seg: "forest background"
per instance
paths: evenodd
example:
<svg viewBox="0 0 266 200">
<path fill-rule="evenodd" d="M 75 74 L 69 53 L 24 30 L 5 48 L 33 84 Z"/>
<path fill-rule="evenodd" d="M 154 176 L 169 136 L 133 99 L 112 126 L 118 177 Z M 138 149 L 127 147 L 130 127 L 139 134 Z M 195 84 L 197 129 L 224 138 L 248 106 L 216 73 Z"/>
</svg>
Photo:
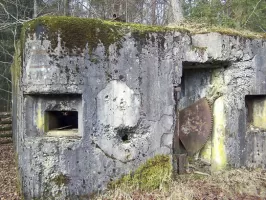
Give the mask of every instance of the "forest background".
<svg viewBox="0 0 266 200">
<path fill-rule="evenodd" d="M 196 24 L 200 24 L 203 26 L 215 26 L 238 29 L 244 29 L 259 32 L 266 32 L 266 1 L 260 0 L 29 0 L 0 0 L 0 111 L 11 111 L 12 81 L 11 83 L 10 67 L 13 61 L 13 56 L 15 49 L 15 44 L 20 34 L 20 29 L 24 23 L 34 18 L 44 15 L 60 15 L 75 16 L 89 18 L 112 19 L 114 13 L 121 19 L 127 22 L 138 23 L 152 25 L 161 25 Z"/>
</svg>

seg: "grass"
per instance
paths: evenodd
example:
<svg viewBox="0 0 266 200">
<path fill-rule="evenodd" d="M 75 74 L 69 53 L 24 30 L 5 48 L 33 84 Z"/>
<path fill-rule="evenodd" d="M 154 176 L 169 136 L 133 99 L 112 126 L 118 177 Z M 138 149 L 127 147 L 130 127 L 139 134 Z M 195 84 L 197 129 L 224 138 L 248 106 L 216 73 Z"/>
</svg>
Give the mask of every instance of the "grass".
<svg viewBox="0 0 266 200">
<path fill-rule="evenodd" d="M 134 182 L 133 186 L 129 181 L 128 185 L 122 184 L 94 197 L 95 200 L 106 200 L 117 199 L 117 200 L 154 199 L 184 200 L 201 199 L 245 199 L 247 200 L 266 199 L 266 171 L 261 169 L 252 170 L 242 169 L 233 169 L 226 171 L 221 171 L 208 176 L 194 173 L 178 176 L 177 181 L 169 180 L 168 185 L 162 184 L 162 187 L 151 190 L 144 190 L 138 187 Z"/>
<path fill-rule="evenodd" d="M 260 169 L 251 170 L 245 169 L 233 169 L 225 171 L 220 171 L 209 176 L 198 173 L 191 173 L 183 175 L 179 175 L 176 180 L 171 180 L 169 171 L 171 168 L 170 158 L 166 156 L 158 156 L 153 159 L 149 160 L 138 168 L 136 172 L 126 176 L 128 181 L 123 181 L 113 182 L 115 187 L 110 187 L 110 189 L 93 197 L 94 200 L 142 200 L 160 199 L 165 200 L 180 200 L 203 199 L 209 200 L 218 199 L 224 199 L 253 200 L 266 199 L 266 170 Z M 16 188 L 17 178 L 14 152 L 11 144 L 7 145 L 0 145 L 1 152 L 0 155 L 0 199 L 13 199 L 19 200 L 20 198 Z M 58 177 L 58 183 L 65 183 L 66 179 L 62 176 Z M 148 179 L 151 175 L 155 181 L 151 184 Z M 151 187 L 142 187 L 146 185 Z"/>
</svg>

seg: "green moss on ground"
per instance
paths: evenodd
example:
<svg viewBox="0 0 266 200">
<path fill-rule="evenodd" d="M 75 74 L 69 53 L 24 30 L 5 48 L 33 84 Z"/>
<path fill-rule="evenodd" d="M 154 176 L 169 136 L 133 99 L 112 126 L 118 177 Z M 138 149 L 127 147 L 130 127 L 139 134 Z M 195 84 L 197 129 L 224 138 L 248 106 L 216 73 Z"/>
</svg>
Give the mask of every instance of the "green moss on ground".
<svg viewBox="0 0 266 200">
<path fill-rule="evenodd" d="M 124 176 L 120 179 L 109 184 L 109 188 L 113 189 L 118 187 L 128 189 L 133 188 L 137 188 L 140 190 L 150 191 L 156 189 L 165 188 L 170 183 L 172 171 L 172 167 L 170 159 L 170 157 L 165 155 L 159 155 L 148 160 L 142 165 L 133 173 Z"/>
</svg>

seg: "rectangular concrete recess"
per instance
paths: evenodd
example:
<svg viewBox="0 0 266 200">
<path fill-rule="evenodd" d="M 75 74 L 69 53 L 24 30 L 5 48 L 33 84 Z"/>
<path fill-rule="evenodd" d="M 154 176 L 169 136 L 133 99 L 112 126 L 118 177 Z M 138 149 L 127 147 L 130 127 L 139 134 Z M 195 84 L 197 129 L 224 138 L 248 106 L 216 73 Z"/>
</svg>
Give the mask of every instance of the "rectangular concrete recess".
<svg viewBox="0 0 266 200">
<path fill-rule="evenodd" d="M 209 102 L 209 105 L 212 110 L 212 114 L 214 123 L 213 128 L 209 137 L 204 146 L 201 150 L 195 157 L 195 164 L 202 165 L 201 161 L 208 164 L 211 167 L 205 167 L 208 173 L 211 170 L 217 170 L 222 168 L 226 165 L 225 160 L 224 151 L 219 151 L 224 148 L 221 141 L 216 138 L 223 138 L 224 136 L 223 128 L 220 127 L 225 127 L 225 122 L 216 116 L 224 116 L 224 110 L 217 110 L 216 106 L 216 102 L 220 102 L 221 97 L 223 96 L 224 78 L 223 79 L 225 69 L 228 67 L 229 63 L 227 60 L 223 62 L 209 62 L 205 63 L 189 62 L 183 62 L 183 71 L 181 81 L 181 94 L 179 104 L 179 111 L 190 106 L 199 100 L 199 99 L 204 98 Z M 180 144 L 181 152 L 185 152 L 184 147 Z M 218 104 L 220 108 L 223 108 L 223 105 Z M 218 126 L 217 123 L 221 123 Z"/>
<path fill-rule="evenodd" d="M 248 128 L 253 129 L 261 129 L 266 130 L 266 95 L 246 95 L 245 99 L 247 110 L 247 122 Z"/>
<path fill-rule="evenodd" d="M 82 129 L 78 127 L 82 127 L 82 121 L 78 119 L 82 119 L 81 95 L 77 94 L 57 94 L 59 95 L 51 94 L 37 94 L 33 95 L 25 95 L 26 109 L 26 121 L 25 119 L 26 127 L 26 134 L 32 136 L 52 136 L 57 137 L 78 136 L 82 136 Z M 31 109 L 33 109 L 33 114 L 31 110 Z"/>
</svg>

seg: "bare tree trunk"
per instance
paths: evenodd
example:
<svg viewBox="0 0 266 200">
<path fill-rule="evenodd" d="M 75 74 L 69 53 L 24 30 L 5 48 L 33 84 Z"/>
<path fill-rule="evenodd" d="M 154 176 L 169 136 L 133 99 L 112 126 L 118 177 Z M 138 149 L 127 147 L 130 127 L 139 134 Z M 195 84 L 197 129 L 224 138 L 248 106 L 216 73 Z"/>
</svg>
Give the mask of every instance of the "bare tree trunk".
<svg viewBox="0 0 266 200">
<path fill-rule="evenodd" d="M 120 0 L 116 0 L 114 4 L 114 12 L 116 13 L 113 13 L 117 15 L 115 16 L 119 16 L 121 13 L 120 14 L 121 5 L 121 1 Z"/>
<path fill-rule="evenodd" d="M 69 16 L 70 14 L 70 0 L 65 0 L 64 11 L 64 15 Z"/>
<path fill-rule="evenodd" d="M 125 7 L 126 13 L 125 14 L 126 22 L 128 22 L 128 0 L 126 0 L 126 9 Z"/>
<path fill-rule="evenodd" d="M 151 5 L 152 9 L 152 23 L 153 25 L 156 24 L 156 10 L 157 0 L 153 0 L 152 3 L 152 7 Z"/>
<path fill-rule="evenodd" d="M 38 14 L 37 11 L 38 13 L 37 9 L 38 10 L 37 0 L 34 0 L 33 13 L 33 18 L 36 18 Z"/>
<path fill-rule="evenodd" d="M 182 0 L 171 0 L 171 12 L 170 23 L 177 23 L 183 21 L 184 17 L 183 16 L 182 4 Z"/>
</svg>

